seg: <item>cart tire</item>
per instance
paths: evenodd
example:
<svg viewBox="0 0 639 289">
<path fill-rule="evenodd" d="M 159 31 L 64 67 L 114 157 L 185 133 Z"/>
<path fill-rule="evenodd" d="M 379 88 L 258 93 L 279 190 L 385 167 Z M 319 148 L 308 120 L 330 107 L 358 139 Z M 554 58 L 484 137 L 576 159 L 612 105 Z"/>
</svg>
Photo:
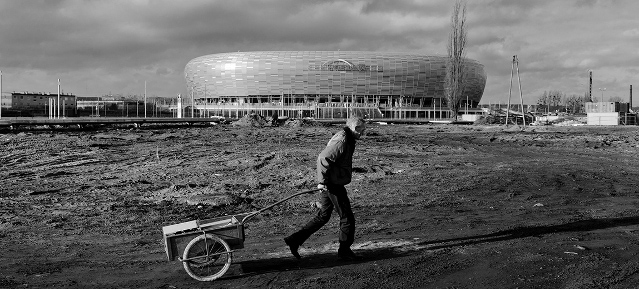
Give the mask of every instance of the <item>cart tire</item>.
<svg viewBox="0 0 639 289">
<path fill-rule="evenodd" d="M 232 259 L 231 250 L 229 246 L 224 240 L 217 236 L 212 234 L 203 234 L 191 240 L 185 248 L 183 256 L 183 265 L 186 272 L 193 278 L 199 281 L 213 281 L 224 275 L 231 265 Z M 199 259 L 191 259 L 196 257 L 203 257 Z M 207 256 L 211 254 L 216 254 L 212 256 Z"/>
</svg>

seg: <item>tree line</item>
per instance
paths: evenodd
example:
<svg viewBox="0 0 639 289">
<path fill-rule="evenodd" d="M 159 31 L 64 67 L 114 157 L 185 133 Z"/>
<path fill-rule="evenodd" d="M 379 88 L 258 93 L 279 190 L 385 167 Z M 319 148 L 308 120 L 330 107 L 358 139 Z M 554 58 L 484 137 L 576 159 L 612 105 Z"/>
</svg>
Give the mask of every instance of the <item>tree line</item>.
<svg viewBox="0 0 639 289">
<path fill-rule="evenodd" d="M 592 102 L 603 101 L 596 98 L 590 99 L 587 92 L 582 95 L 573 94 L 568 95 L 559 90 L 552 90 L 550 91 L 544 91 L 542 95 L 538 98 L 536 111 L 548 113 L 553 112 L 583 113 L 584 113 L 585 102 Z M 610 96 L 607 101 L 610 102 L 624 102 L 622 98 L 617 96 Z"/>
</svg>

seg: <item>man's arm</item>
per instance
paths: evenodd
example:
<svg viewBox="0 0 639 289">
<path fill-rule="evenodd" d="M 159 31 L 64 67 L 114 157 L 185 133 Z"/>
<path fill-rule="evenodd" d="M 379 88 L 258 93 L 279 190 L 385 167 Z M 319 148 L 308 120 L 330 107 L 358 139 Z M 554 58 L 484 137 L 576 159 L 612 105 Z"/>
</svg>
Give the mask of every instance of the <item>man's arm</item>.
<svg viewBox="0 0 639 289">
<path fill-rule="evenodd" d="M 324 149 L 319 155 L 317 161 L 317 180 L 318 184 L 327 184 L 327 173 L 331 168 L 334 164 L 337 159 L 344 153 L 345 139 L 337 135 L 332 138 Z"/>
</svg>

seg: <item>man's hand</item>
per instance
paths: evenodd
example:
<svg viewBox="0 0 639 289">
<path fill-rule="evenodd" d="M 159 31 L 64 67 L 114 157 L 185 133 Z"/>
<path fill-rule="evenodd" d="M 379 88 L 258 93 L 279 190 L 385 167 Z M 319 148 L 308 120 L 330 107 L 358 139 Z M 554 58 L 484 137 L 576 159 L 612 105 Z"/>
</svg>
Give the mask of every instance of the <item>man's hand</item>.
<svg viewBox="0 0 639 289">
<path fill-rule="evenodd" d="M 323 191 L 327 190 L 327 187 L 323 184 L 319 184 L 318 183 L 317 188 Z"/>
</svg>

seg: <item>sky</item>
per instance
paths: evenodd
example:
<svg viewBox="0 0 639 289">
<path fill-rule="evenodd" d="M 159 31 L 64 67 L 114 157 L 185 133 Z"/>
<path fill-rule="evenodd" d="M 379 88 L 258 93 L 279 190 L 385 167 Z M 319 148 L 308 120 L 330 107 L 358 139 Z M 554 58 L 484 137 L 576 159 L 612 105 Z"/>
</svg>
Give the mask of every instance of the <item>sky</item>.
<svg viewBox="0 0 639 289">
<path fill-rule="evenodd" d="M 454 0 L 128 0 L 0 0 L 0 70 L 2 74 L 2 91 L 57 93 L 58 78 L 63 92 L 82 96 L 121 95 L 143 95 L 146 87 L 147 96 L 175 97 L 179 94 L 186 95 L 184 68 L 190 59 L 209 54 L 242 51 L 334 50 L 399 52 L 445 56 Z M 634 103 L 639 103 L 639 0 L 467 0 L 467 57 L 478 61 L 485 66 L 487 81 L 482 103 L 520 103 L 520 89 L 524 104 L 535 104 L 545 91 L 560 91 L 565 94 L 583 96 L 588 90 L 588 72 L 593 72 L 592 94 L 600 101 L 609 101 L 612 96 L 628 101 L 630 85 L 635 89 Z M 513 55 L 517 55 L 518 63 L 513 65 Z"/>
</svg>

